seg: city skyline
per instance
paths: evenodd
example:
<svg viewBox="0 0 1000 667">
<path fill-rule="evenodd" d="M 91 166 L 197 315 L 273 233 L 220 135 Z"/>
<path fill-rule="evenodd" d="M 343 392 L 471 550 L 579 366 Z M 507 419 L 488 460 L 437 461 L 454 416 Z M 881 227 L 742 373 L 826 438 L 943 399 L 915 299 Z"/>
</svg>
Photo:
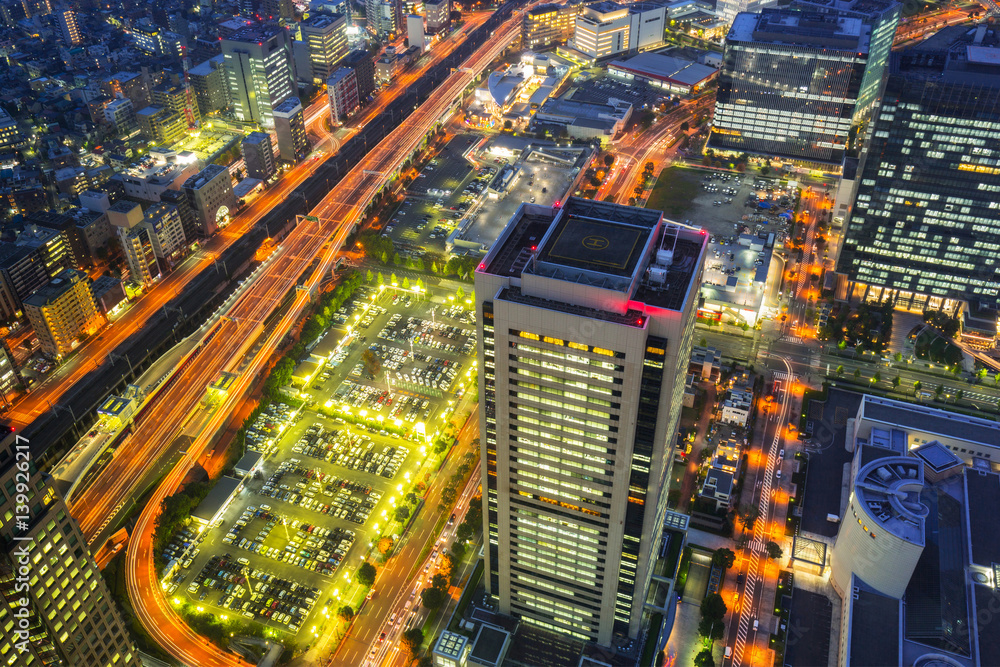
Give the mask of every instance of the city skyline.
<svg viewBox="0 0 1000 667">
<path fill-rule="evenodd" d="M 992 665 L 1000 647 L 975 621 L 995 601 L 998 577 L 990 519 L 1000 498 L 994 418 L 1000 411 L 1000 355 L 994 244 L 998 38 L 995 3 L 903 4 L 880 0 L 793 0 L 790 4 L 673 2 L 369 2 L 220 0 L 132 7 L 113 2 L 66 5 L 42 0 L 0 6 L 0 39 L 7 45 L 0 112 L 0 382 L 5 462 L 4 656 L 13 664 L 118 664 L 243 665 L 280 661 L 373 666 L 882 664 Z"/>
</svg>

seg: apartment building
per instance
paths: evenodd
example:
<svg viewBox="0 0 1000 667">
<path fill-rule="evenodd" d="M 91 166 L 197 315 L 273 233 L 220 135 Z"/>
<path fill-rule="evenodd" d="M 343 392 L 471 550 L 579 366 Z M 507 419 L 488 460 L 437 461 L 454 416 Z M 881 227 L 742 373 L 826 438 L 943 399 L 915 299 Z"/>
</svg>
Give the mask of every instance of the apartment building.
<svg viewBox="0 0 1000 667">
<path fill-rule="evenodd" d="M 61 358 L 77 347 L 80 339 L 96 331 L 102 323 L 90 290 L 89 280 L 84 273 L 67 268 L 51 280 L 49 284 L 37 290 L 24 301 L 24 310 L 41 344 L 42 351 L 56 358 Z"/>
</svg>

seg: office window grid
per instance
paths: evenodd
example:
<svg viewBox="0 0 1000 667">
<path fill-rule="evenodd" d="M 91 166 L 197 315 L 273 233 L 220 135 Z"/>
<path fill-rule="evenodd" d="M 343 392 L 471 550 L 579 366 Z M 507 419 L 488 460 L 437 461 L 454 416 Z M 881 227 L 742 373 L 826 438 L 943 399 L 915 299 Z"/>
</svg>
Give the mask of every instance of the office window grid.
<svg viewBox="0 0 1000 667">
<path fill-rule="evenodd" d="M 995 309 L 1000 303 L 1000 270 L 997 265 L 1000 231 L 996 223 L 1000 185 L 1000 89 L 977 85 L 945 84 L 893 75 L 888 85 L 886 101 L 875 123 L 870 148 L 852 212 L 838 269 L 856 278 L 859 283 L 894 291 L 908 298 L 938 297 L 971 300 Z"/>
</svg>

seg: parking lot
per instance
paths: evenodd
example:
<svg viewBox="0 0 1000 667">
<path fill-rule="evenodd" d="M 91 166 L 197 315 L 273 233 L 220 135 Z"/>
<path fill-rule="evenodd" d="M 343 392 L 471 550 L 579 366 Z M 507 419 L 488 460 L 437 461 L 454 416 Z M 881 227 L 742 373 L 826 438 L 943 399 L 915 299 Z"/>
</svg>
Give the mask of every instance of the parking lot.
<svg viewBox="0 0 1000 667">
<path fill-rule="evenodd" d="M 761 232 L 774 232 L 778 241 L 788 232 L 788 222 L 789 208 L 795 206 L 797 189 L 792 185 L 781 186 L 779 181 L 721 171 L 701 174 L 700 192 L 694 197 L 692 208 L 683 215 L 690 223 L 705 229 L 712 235 L 725 238 L 747 233 L 755 235 Z"/>
<path fill-rule="evenodd" d="M 415 474 L 427 451 L 428 437 L 434 435 L 452 405 L 471 384 L 469 366 L 475 346 L 472 311 L 448 303 L 440 294 L 435 302 L 391 289 L 364 288 L 331 319 L 336 323 L 354 322 L 352 334 L 317 367 L 300 391 L 308 403 L 300 411 L 274 403 L 248 428 L 247 443 L 268 453 L 257 473 L 249 477 L 216 524 L 199 534 L 193 527 L 177 536 L 164 556 L 181 560 L 166 582 L 167 597 L 225 617 L 245 616 L 276 632 L 296 633 L 340 605 L 338 601 L 359 566 L 382 536 L 391 524 L 396 509 L 418 481 Z"/>
<path fill-rule="evenodd" d="M 408 189 L 407 197 L 391 218 L 383 233 L 388 235 L 395 242 L 414 251 L 430 250 L 444 252 L 445 240 L 469 207 L 475 192 L 466 189 L 472 184 L 479 183 L 476 187 L 485 188 L 492 174 L 488 172 L 478 172 L 472 163 L 463 157 L 463 153 L 481 137 L 471 134 L 462 134 L 453 138 L 445 148 L 423 168 Z"/>
</svg>

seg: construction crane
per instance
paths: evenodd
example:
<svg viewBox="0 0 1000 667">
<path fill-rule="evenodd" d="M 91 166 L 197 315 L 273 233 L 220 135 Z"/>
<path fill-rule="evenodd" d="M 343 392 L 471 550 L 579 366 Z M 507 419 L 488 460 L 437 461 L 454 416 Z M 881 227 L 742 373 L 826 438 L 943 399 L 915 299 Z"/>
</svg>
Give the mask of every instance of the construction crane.
<svg viewBox="0 0 1000 667">
<path fill-rule="evenodd" d="M 189 58 L 186 53 L 186 47 L 182 47 L 182 58 L 184 78 L 185 96 L 185 114 L 188 122 L 189 128 L 196 128 L 199 123 L 194 111 L 194 107 L 195 101 L 189 78 Z"/>
</svg>

